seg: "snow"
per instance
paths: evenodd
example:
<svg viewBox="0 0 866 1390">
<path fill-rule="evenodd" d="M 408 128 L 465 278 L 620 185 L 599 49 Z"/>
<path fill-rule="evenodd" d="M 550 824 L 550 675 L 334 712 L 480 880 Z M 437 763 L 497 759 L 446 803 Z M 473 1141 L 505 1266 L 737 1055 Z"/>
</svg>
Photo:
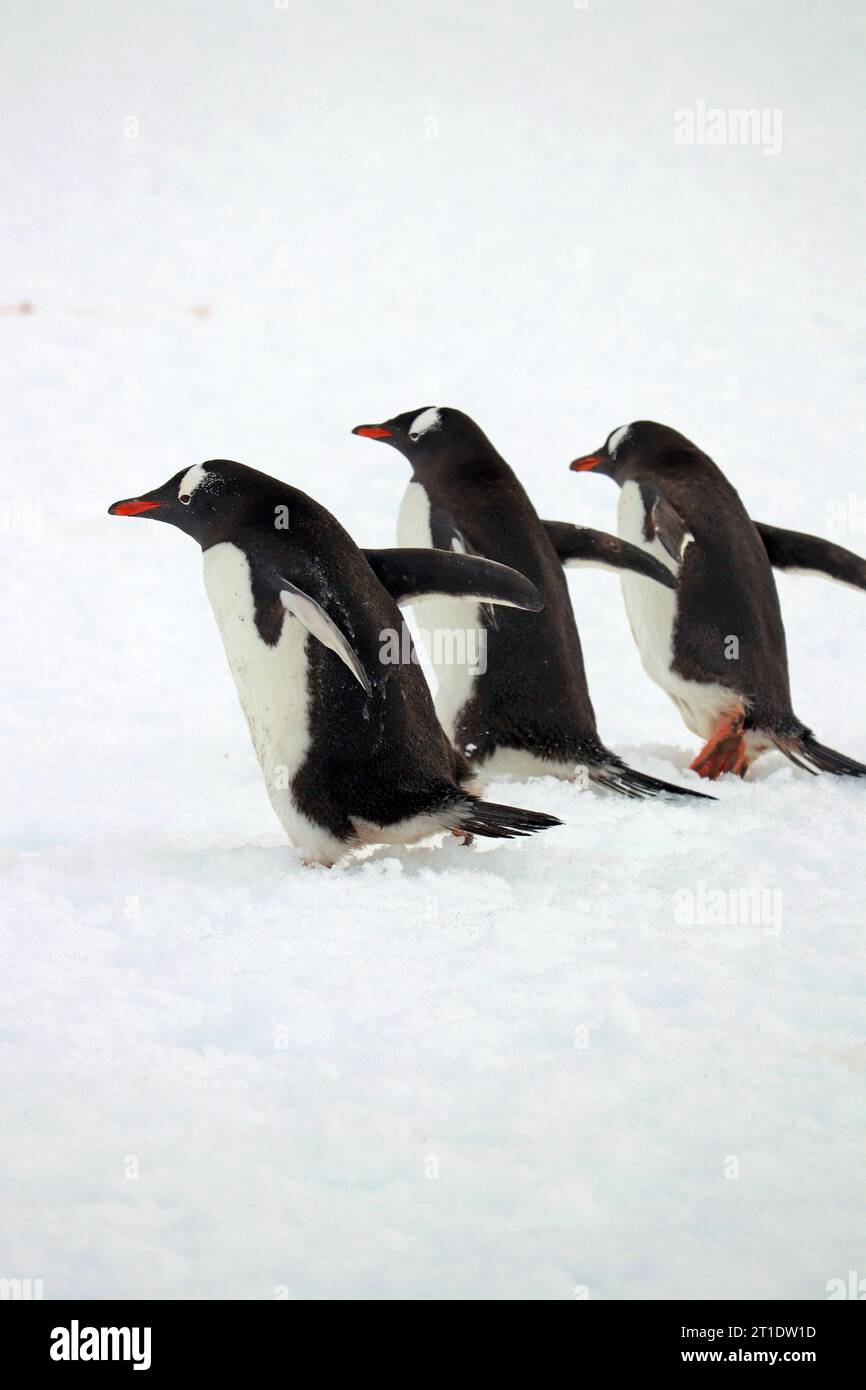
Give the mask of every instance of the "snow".
<svg viewBox="0 0 866 1390">
<path fill-rule="evenodd" d="M 408 472 L 399 454 L 358 443 L 350 427 L 438 401 L 470 412 L 521 474 L 542 514 L 612 529 L 618 494 L 609 480 L 567 468 L 622 418 L 664 420 L 693 438 L 724 467 L 759 520 L 824 533 L 862 553 L 863 363 L 861 7 L 851 3 L 589 4 L 292 5 L 163 0 L 146 7 L 8 0 L 3 147 L 7 194 L 2 240 L 4 658 L 2 1024 L 0 1277 L 44 1278 L 46 1297 L 825 1298 L 827 1281 L 865 1267 L 862 1187 L 864 1031 L 863 786 L 808 776 L 768 756 L 746 784 L 725 780 L 716 805 L 635 804 L 548 780 L 491 786 L 493 797 L 558 814 L 569 824 L 532 840 L 466 849 L 453 843 L 371 852 L 346 871 L 305 869 L 273 818 L 203 588 L 198 547 L 172 528 L 105 516 L 106 507 L 213 457 L 236 458 L 311 491 L 366 545 L 389 545 Z M 615 578 L 583 570 L 570 578 L 604 739 L 646 772 L 679 777 L 698 747 L 637 661 Z M 781 575 L 796 708 L 824 742 L 864 759 L 865 595 Z M 674 113 L 697 104 L 784 112 L 782 152 L 676 143 Z"/>
</svg>

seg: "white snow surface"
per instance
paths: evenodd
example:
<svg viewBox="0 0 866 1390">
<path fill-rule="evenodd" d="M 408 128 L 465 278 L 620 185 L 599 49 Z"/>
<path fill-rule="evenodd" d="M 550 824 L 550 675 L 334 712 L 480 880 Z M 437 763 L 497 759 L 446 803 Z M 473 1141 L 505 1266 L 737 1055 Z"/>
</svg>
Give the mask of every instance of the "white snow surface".
<svg viewBox="0 0 866 1390">
<path fill-rule="evenodd" d="M 658 418 L 686 432 L 721 463 L 758 519 L 829 535 L 864 554 L 862 8 L 854 2 L 613 3 L 289 4 L 160 0 L 147 6 L 7 0 L 5 11 L 2 268 L 4 605 L 0 1277 L 43 1278 L 46 1296 L 296 1298 L 814 1298 L 864 1264 L 864 786 L 802 773 L 769 756 L 746 783 L 724 780 L 716 804 L 637 804 L 548 780 L 492 785 L 491 796 L 561 815 L 565 828 L 512 844 L 377 850 L 345 870 L 304 869 L 272 814 L 205 595 L 197 546 L 171 527 L 106 515 L 106 508 L 211 457 L 235 458 L 311 491 L 366 545 L 390 545 L 408 470 L 397 452 L 352 438 L 350 427 L 437 400 L 472 414 L 525 480 L 542 514 L 613 529 L 618 495 L 609 480 L 567 471 L 621 419 Z M 637 767 L 679 780 L 698 745 L 642 671 L 614 577 L 582 571 L 570 577 L 602 736 Z M 865 759 L 866 594 L 781 576 L 796 708 L 824 742 Z M 675 110 L 709 105 L 783 110 L 782 152 L 675 144 Z M 757 921 L 728 893 L 764 890 Z M 705 900 L 710 921 L 684 920 Z"/>
</svg>

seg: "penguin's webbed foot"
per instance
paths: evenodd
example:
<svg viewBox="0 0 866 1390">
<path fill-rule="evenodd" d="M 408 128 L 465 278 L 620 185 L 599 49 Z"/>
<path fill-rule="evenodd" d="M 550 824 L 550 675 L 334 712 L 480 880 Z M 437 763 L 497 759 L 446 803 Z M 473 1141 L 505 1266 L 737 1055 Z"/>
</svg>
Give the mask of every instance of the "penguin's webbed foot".
<svg viewBox="0 0 866 1390">
<path fill-rule="evenodd" d="M 690 766 L 701 777 L 710 780 L 715 780 L 725 773 L 731 772 L 744 778 L 751 761 L 746 740 L 743 734 L 745 711 L 741 709 L 731 714 L 727 714 L 720 717 L 713 735 Z"/>
<path fill-rule="evenodd" d="M 471 845 L 474 840 L 474 835 L 466 830 L 456 829 L 451 829 L 450 833 L 459 840 L 462 845 L 467 846 Z"/>
</svg>

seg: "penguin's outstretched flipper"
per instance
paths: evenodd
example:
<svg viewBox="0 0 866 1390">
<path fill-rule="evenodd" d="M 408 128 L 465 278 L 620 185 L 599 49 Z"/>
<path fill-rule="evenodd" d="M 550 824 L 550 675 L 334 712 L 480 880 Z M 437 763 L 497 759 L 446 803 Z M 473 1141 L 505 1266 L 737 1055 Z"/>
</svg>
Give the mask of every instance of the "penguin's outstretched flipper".
<svg viewBox="0 0 866 1390">
<path fill-rule="evenodd" d="M 866 765 L 821 744 L 816 741 L 809 730 L 803 730 L 800 734 L 789 736 L 772 735 L 776 747 L 797 766 L 810 773 L 825 772 L 836 776 L 866 777 Z"/>
<path fill-rule="evenodd" d="M 503 838 L 508 839 L 526 836 L 564 824 L 557 818 L 543 813 L 467 797 L 449 809 L 447 826 L 454 832 L 490 838 Z"/>
<path fill-rule="evenodd" d="M 663 795 L 717 800 L 705 793 L 669 783 L 633 769 L 613 754 L 608 754 L 604 763 L 587 765 L 586 773 L 591 783 L 634 799 L 641 799 Z"/>
<path fill-rule="evenodd" d="M 363 550 L 364 555 L 380 581 L 398 604 L 411 604 L 420 599 L 435 596 L 474 598 L 483 602 L 538 612 L 544 605 L 537 588 L 519 572 L 505 565 L 473 555 L 426 548 L 398 548 L 379 550 Z"/>
<path fill-rule="evenodd" d="M 866 591 L 866 560 L 852 552 L 827 540 L 804 533 L 782 529 L 759 522 L 753 522 L 763 541 L 771 565 L 777 569 L 822 576 Z"/>
<path fill-rule="evenodd" d="M 564 568 L 591 567 L 608 569 L 616 571 L 629 570 L 654 580 L 668 588 L 677 589 L 677 578 L 664 564 L 635 545 L 603 532 L 562 522 L 544 520 L 543 525 Z"/>
</svg>

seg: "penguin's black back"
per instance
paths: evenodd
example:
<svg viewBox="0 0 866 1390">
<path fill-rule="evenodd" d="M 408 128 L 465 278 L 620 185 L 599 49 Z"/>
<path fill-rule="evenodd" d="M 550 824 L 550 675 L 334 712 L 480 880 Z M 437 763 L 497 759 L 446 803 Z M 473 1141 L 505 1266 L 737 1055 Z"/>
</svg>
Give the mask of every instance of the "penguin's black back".
<svg viewBox="0 0 866 1390">
<path fill-rule="evenodd" d="M 455 738 L 459 748 L 471 741 L 475 746 L 474 757 L 481 761 L 498 746 L 525 748 L 557 762 L 596 762 L 607 755 L 597 733 L 595 716 L 587 686 L 582 649 L 563 568 L 537 512 L 515 474 L 482 435 L 475 454 L 469 456 L 465 443 L 450 457 L 444 441 L 434 477 L 419 468 L 414 479 L 429 492 L 433 544 L 446 548 L 450 545 L 449 522 L 451 517 L 473 552 L 517 569 L 538 588 L 545 608 L 536 614 L 501 608 L 481 614 L 488 631 L 486 671 L 476 679 L 471 696 L 459 715 Z"/>
</svg>

